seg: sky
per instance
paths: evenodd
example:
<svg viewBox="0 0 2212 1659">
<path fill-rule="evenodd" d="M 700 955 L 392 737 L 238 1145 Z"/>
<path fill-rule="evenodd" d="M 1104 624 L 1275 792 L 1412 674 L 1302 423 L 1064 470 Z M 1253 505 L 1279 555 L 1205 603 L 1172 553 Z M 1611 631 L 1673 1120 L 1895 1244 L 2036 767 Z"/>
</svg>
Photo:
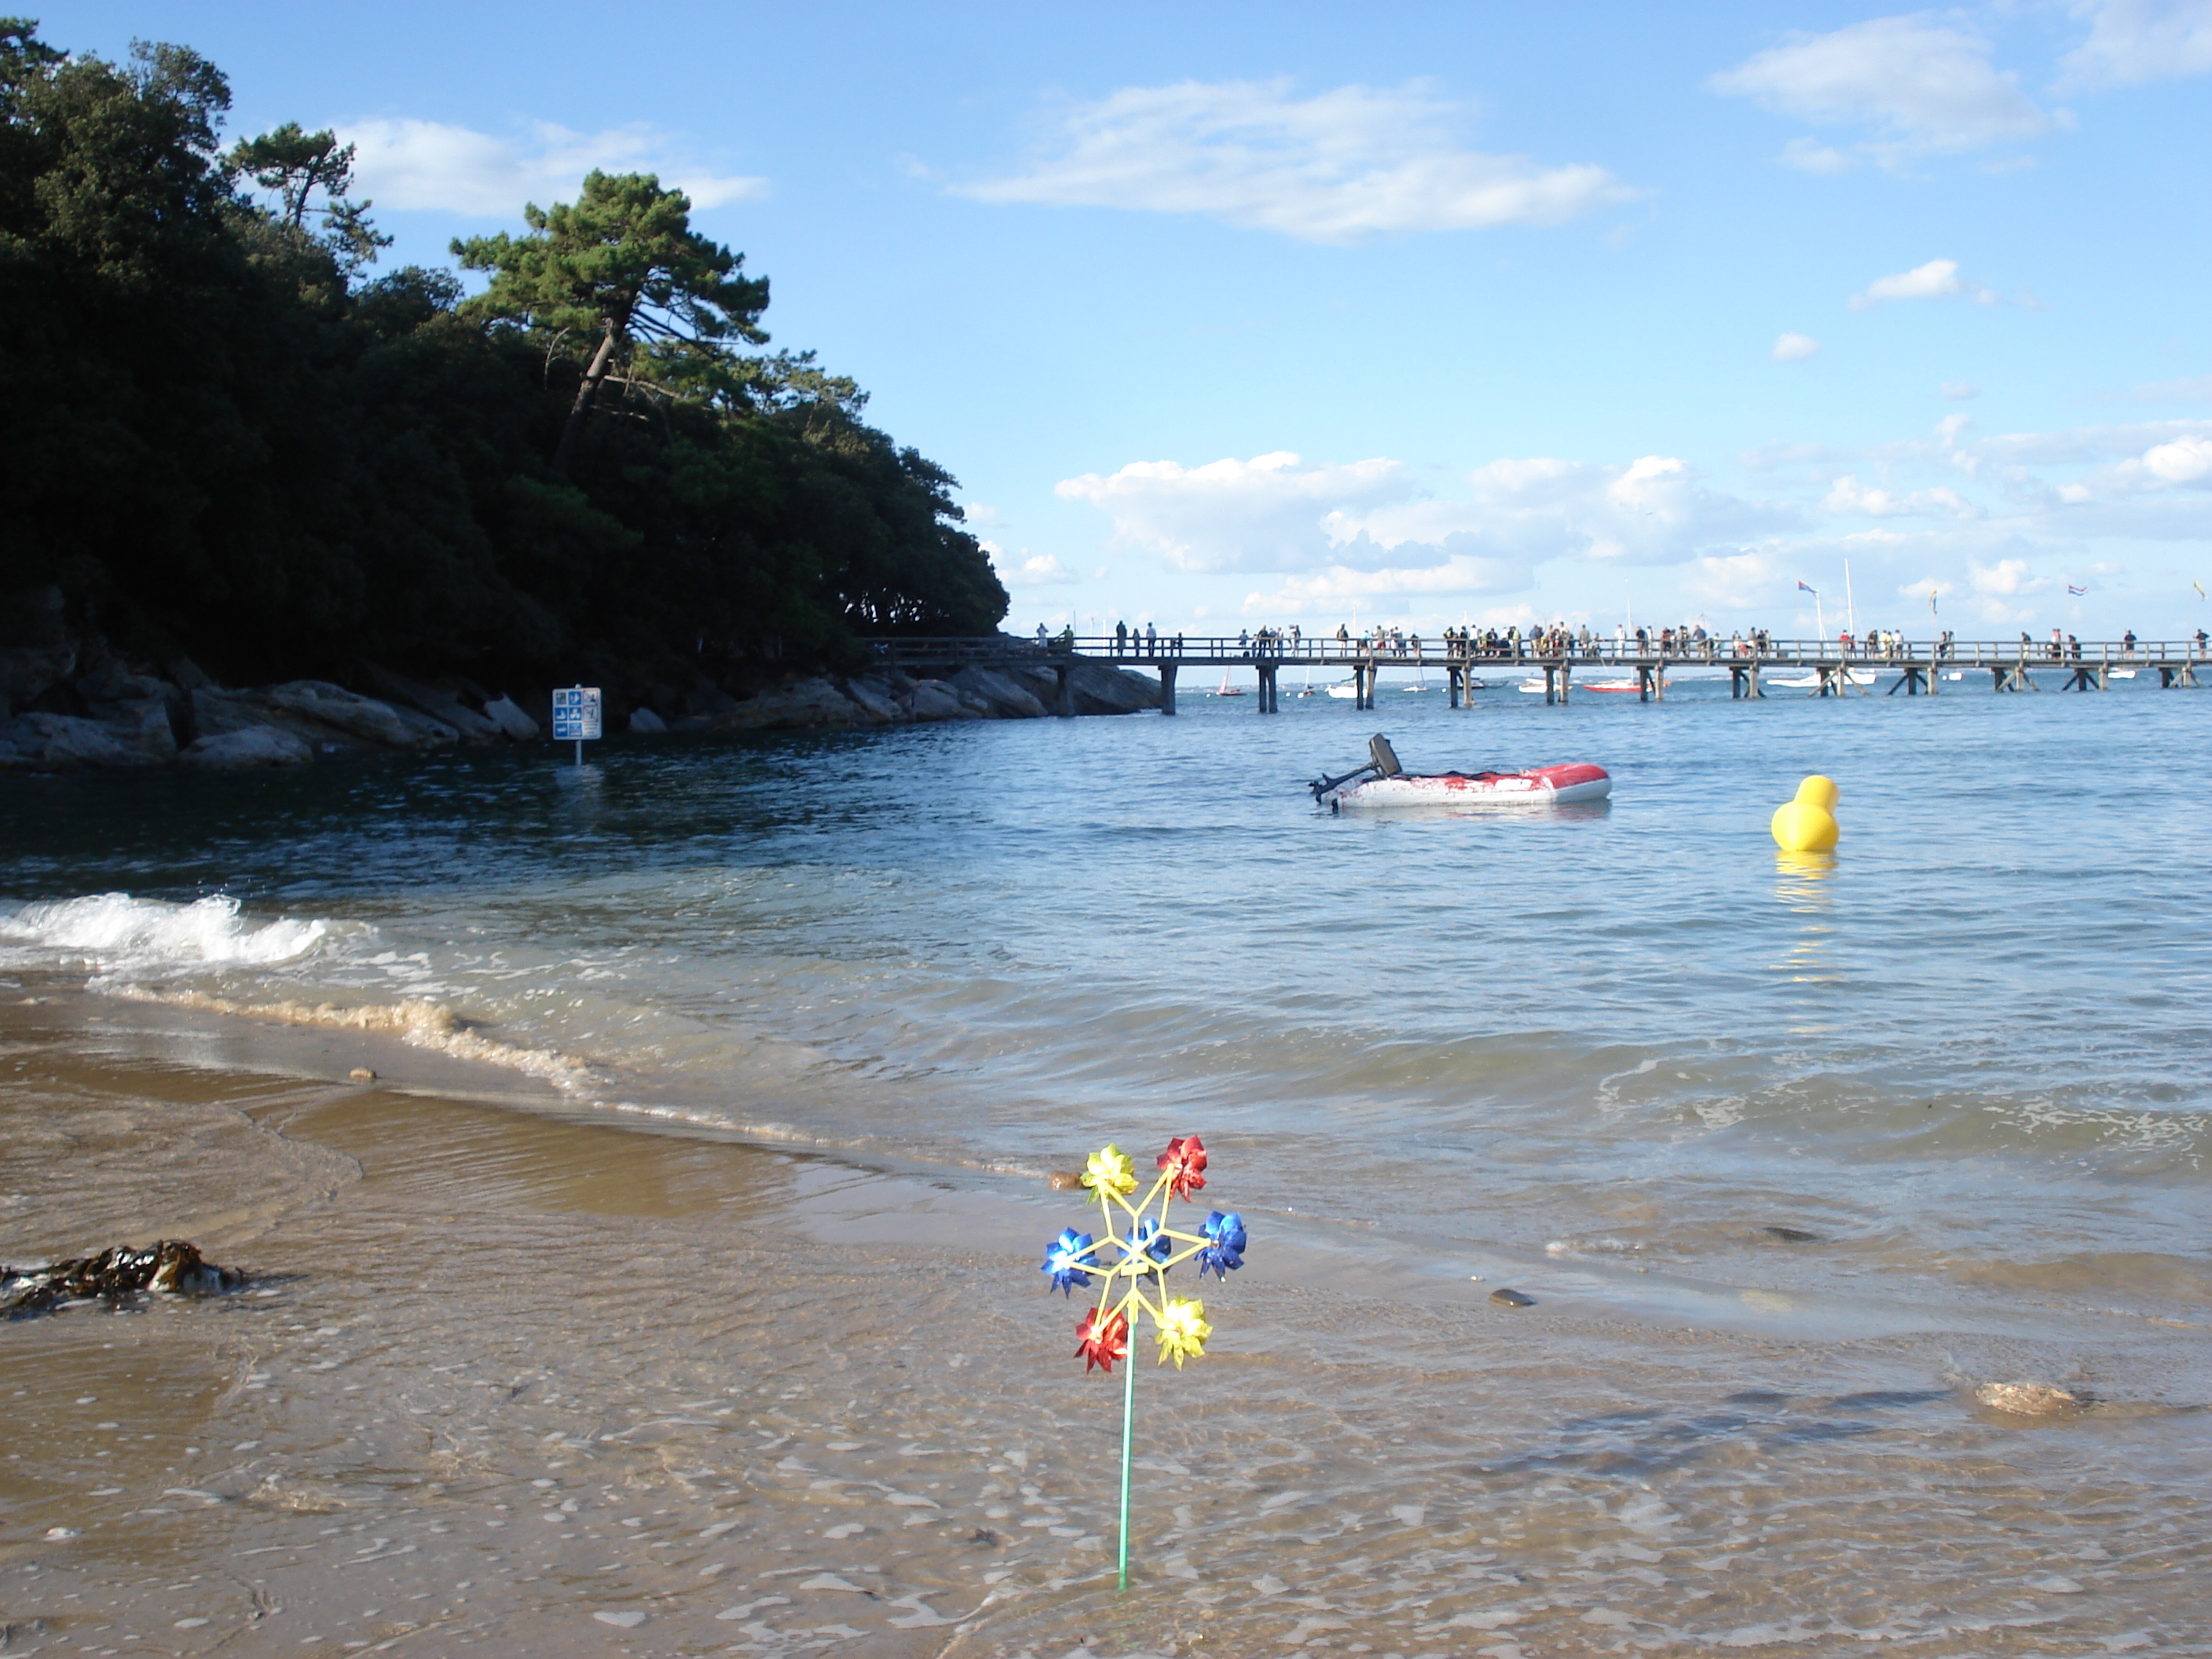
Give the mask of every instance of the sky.
<svg viewBox="0 0 2212 1659">
<path fill-rule="evenodd" d="M 947 468 L 1013 599 L 1007 625 L 1235 632 L 1243 628 L 1694 623 L 1809 637 L 1820 622 L 2006 640 L 2023 631 L 2177 638 L 2212 623 L 2212 0 L 2032 0 L 1920 12 L 1824 3 L 1582 4 L 663 4 L 628 15 L 557 3 L 317 8 L 228 0 L 223 4 L 52 4 L 36 13 L 52 44 L 113 58 L 137 37 L 191 45 L 230 75 L 233 137 L 294 120 L 348 137 L 392 264 L 449 264 L 452 237 L 520 228 L 523 204 L 571 199 L 587 170 L 652 171 L 691 194 L 695 224 L 772 281 L 769 332 L 869 390 L 869 419 Z"/>
</svg>

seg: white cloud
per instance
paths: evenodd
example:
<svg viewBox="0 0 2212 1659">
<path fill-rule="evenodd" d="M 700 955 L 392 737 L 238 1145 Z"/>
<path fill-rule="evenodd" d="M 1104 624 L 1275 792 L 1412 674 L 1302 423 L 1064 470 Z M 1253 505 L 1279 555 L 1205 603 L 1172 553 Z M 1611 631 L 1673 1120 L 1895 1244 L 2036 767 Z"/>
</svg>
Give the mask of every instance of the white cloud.
<svg viewBox="0 0 2212 1659">
<path fill-rule="evenodd" d="M 505 138 L 456 125 L 415 118 L 367 120 L 342 126 L 337 136 L 356 146 L 355 188 L 382 210 L 432 210 L 476 216 L 515 217 L 527 201 L 544 205 L 574 198 L 584 176 L 591 171 L 657 173 L 665 184 L 684 190 L 698 210 L 759 198 L 768 193 L 766 179 L 719 174 L 686 161 L 668 136 L 641 125 L 585 135 L 547 123 L 532 124 L 521 136 Z"/>
<path fill-rule="evenodd" d="M 2050 579 L 2033 576 L 2025 560 L 2010 558 L 1999 560 L 1994 566 L 1984 567 L 1978 562 L 1970 563 L 1969 576 L 1973 591 L 1983 595 L 2005 598 L 2016 597 L 2046 591 L 2051 586 Z"/>
<path fill-rule="evenodd" d="M 1130 463 L 1111 475 L 1087 474 L 1057 483 L 1054 492 L 1063 499 L 1086 501 L 1112 514 L 1118 540 L 1158 550 L 1184 571 L 1311 568 L 1326 562 L 1334 538 L 1323 521 L 1412 497 L 1417 487 L 1402 464 L 1389 459 L 1309 466 L 1295 453 L 1278 452 L 1244 460 L 1227 459 L 1192 468 L 1173 461 Z"/>
<path fill-rule="evenodd" d="M 2192 483 L 2212 476 L 2212 441 L 2198 436 L 2181 439 L 2149 448 L 2142 457 L 2143 467 L 2154 477 L 2168 483 Z"/>
<path fill-rule="evenodd" d="M 1486 154 L 1465 148 L 1455 133 L 1460 112 L 1417 86 L 1392 89 L 1352 85 L 1299 100 L 1281 82 L 1197 82 L 1124 89 L 1061 111 L 1050 149 L 1018 175 L 956 187 L 957 192 L 983 202 L 1120 208 L 1202 216 L 1315 242 L 1349 244 L 1386 232 L 1481 229 L 1509 225 L 1555 225 L 1639 195 L 1598 165 L 1544 166 L 1524 156 Z"/>
<path fill-rule="evenodd" d="M 1683 592 L 1691 598 L 1721 611 L 1739 611 L 1773 606 L 1782 597 L 1794 591 L 1775 552 L 1752 550 L 1732 553 L 1702 556 L 1693 562 L 1683 583 Z"/>
<path fill-rule="evenodd" d="M 1750 97 L 1769 109 L 1823 125 L 1857 125 L 1872 129 L 1875 136 L 1854 147 L 1860 155 L 1894 168 L 1923 155 L 1960 152 L 2036 136 L 2050 129 L 2053 119 L 2021 92 L 2013 74 L 1994 68 L 1991 43 L 1980 35 L 1917 15 L 1872 19 L 1823 35 L 1798 35 L 1709 79 L 1708 87 L 1722 94 Z M 1798 141 L 1784 153 L 1785 162 L 1814 171 L 1840 172 L 1851 160 L 1843 153 Z"/>
<path fill-rule="evenodd" d="M 1960 381 L 1945 381 L 1939 387 L 1940 396 L 1949 400 L 1969 400 L 1978 396 L 1979 387 L 1971 382 Z"/>
<path fill-rule="evenodd" d="M 1054 555 L 1030 556 L 1007 576 L 1009 580 L 1021 586 L 1031 586 L 1072 583 L 1081 580 L 1078 574 L 1063 565 Z"/>
<path fill-rule="evenodd" d="M 1880 517 L 1915 516 L 1978 517 L 1978 510 L 1955 491 L 1946 487 L 1899 494 L 1883 488 L 1862 485 L 1855 476 L 1847 474 L 1837 478 L 1821 506 L 1831 514 Z"/>
<path fill-rule="evenodd" d="M 2167 381 L 2140 385 L 2133 388 L 2130 395 L 2137 401 L 2148 402 L 2171 401 L 2191 402 L 2212 401 L 2212 374 Z"/>
<path fill-rule="evenodd" d="M 1528 565 L 1512 561 L 1456 553 L 1440 564 L 1425 568 L 1364 570 L 1339 564 L 1310 576 L 1290 575 L 1274 591 L 1250 592 L 1242 607 L 1246 614 L 1273 617 L 1342 615 L 1347 607 L 1376 607 L 1389 599 L 1425 599 L 1520 592 L 1529 586 L 1532 572 Z"/>
<path fill-rule="evenodd" d="M 2124 85 L 2212 72 L 2212 0 L 2089 0 L 2071 9 L 2094 19 L 2089 36 L 2061 65 L 2069 83 L 2090 86 Z"/>
<path fill-rule="evenodd" d="M 1863 291 L 1850 297 L 1849 309 L 1860 312 L 1883 302 L 1955 296 L 1966 296 L 1977 304 L 1994 304 L 1996 297 L 1991 290 L 1961 277 L 1957 260 L 1937 258 L 1909 270 L 1878 278 Z"/>
<path fill-rule="evenodd" d="M 1788 142 L 1778 159 L 1784 165 L 1803 172 L 1828 176 L 1833 176 L 1851 171 L 1863 164 L 1863 157 L 1801 136 Z"/>
<path fill-rule="evenodd" d="M 1821 348 L 1818 341 L 1807 335 L 1785 331 L 1778 337 L 1771 349 L 1771 355 L 1774 361 L 1785 362 L 1804 361 L 1818 354 Z"/>
</svg>

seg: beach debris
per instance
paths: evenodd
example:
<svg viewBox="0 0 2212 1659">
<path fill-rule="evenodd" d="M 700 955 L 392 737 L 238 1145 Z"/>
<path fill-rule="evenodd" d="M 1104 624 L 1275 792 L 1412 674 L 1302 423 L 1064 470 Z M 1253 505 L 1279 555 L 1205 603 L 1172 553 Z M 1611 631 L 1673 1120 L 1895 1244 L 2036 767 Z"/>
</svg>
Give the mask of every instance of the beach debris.
<svg viewBox="0 0 2212 1659">
<path fill-rule="evenodd" d="M 1208 1153 L 1199 1135 L 1175 1138 L 1155 1160 L 1158 1174 L 1141 1200 L 1130 1201 L 1139 1185 L 1133 1159 L 1112 1143 L 1090 1156 L 1080 1180 L 1100 1204 L 1101 1231 L 1097 1237 L 1067 1227 L 1048 1245 L 1041 1271 L 1064 1297 L 1097 1281 L 1097 1297 L 1079 1322 L 1076 1357 L 1110 1375 L 1116 1361 L 1124 1362 L 1124 1395 L 1118 1584 L 1127 1589 L 1135 1367 L 1128 1363 L 1136 1322 L 1149 1316 L 1155 1328 L 1160 1364 L 1203 1357 L 1212 1330 L 1200 1298 L 1170 1295 L 1166 1279 L 1174 1268 L 1194 1261 L 1200 1283 L 1209 1271 L 1223 1281 L 1243 1265 L 1249 1238 L 1240 1212 L 1212 1210 L 1195 1233 L 1169 1225 L 1170 1200 L 1194 1201 L 1193 1194 L 1207 1185 Z"/>
<path fill-rule="evenodd" d="M 348 1074 L 349 1080 L 359 1083 L 368 1083 L 376 1081 L 379 1074 L 373 1069 L 364 1066 L 356 1066 L 350 1069 Z"/>
<path fill-rule="evenodd" d="M 1082 1171 L 1054 1171 L 1048 1176 L 1049 1189 L 1055 1191 L 1081 1190 L 1085 1184 L 1085 1178 Z"/>
<path fill-rule="evenodd" d="M 145 1292 L 202 1295 L 236 1290 L 247 1281 L 242 1272 L 207 1262 L 195 1245 L 182 1240 L 162 1240 L 144 1249 L 119 1245 L 93 1257 L 63 1261 L 42 1267 L 21 1267 L 0 1266 L 0 1317 L 16 1318 L 48 1311 L 67 1302 L 97 1299 L 117 1302 L 126 1297 Z"/>
<path fill-rule="evenodd" d="M 1526 1308 L 1535 1304 L 1535 1298 L 1516 1290 L 1507 1287 L 1499 1287 L 1490 1293 L 1488 1300 L 1495 1304 L 1514 1309 Z"/>
<path fill-rule="evenodd" d="M 1975 1398 L 1984 1406 L 2012 1414 L 2025 1416 L 2053 1416 L 2080 1410 L 2087 1403 L 2081 1395 L 2055 1386 L 2031 1380 L 1984 1383 L 1975 1390 Z"/>
<path fill-rule="evenodd" d="M 1786 1243 L 1801 1243 L 1822 1242 L 1821 1236 L 1808 1231 L 1785 1225 L 1770 1224 L 1760 1229 L 1765 1235 Z"/>
</svg>

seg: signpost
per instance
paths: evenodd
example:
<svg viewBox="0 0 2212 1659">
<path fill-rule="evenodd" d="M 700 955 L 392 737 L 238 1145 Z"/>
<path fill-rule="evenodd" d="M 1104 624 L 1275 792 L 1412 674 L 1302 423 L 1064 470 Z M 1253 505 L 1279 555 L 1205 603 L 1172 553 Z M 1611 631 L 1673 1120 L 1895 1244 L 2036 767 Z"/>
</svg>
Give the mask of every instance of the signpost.
<svg viewBox="0 0 2212 1659">
<path fill-rule="evenodd" d="M 582 766 L 584 741 L 599 739 L 603 736 L 601 688 L 576 686 L 552 690 L 552 737 L 556 741 L 574 740 L 575 746 L 575 764 Z"/>
</svg>

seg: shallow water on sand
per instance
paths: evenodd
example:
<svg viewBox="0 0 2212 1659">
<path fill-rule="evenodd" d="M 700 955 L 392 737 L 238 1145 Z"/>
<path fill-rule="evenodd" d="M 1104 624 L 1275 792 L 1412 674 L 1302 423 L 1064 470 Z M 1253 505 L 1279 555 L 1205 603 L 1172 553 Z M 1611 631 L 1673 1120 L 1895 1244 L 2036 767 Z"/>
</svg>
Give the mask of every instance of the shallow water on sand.
<svg viewBox="0 0 2212 1659">
<path fill-rule="evenodd" d="M 184 1041 L 165 1021 L 221 1008 L 389 1044 L 379 1070 L 505 1072 L 519 1097 L 483 1109 L 420 1103 L 341 1125 L 303 1117 L 283 1140 L 311 1187 L 318 1158 L 387 1168 L 370 1210 L 271 1178 L 271 1259 L 353 1263 L 350 1316 L 392 1322 L 362 1393 L 398 1423 L 422 1389 L 425 1359 L 479 1370 L 493 1353 L 597 1423 L 591 1459 L 625 1458 L 606 1413 L 669 1418 L 655 1468 L 690 1472 L 684 1549 L 734 1538 L 756 1553 L 819 1538 L 821 1493 L 927 1496 L 889 1554 L 806 1563 L 866 1589 L 822 1588 L 717 1622 L 656 1578 L 651 1626 L 621 1626 L 637 1650 L 885 1639 L 1063 1654 L 1085 1633 L 1108 1650 L 1600 1651 L 1908 1639 L 1929 1652 L 2193 1650 L 2185 1583 L 2203 1567 L 2207 1085 L 2203 783 L 2211 702 L 2141 687 L 2106 695 L 1742 704 L 1692 689 L 1662 704 L 1413 698 L 1363 714 L 1287 699 L 1283 717 L 1188 697 L 1176 719 L 992 723 L 739 744 L 609 747 L 580 775 L 538 754 L 470 757 L 267 780 L 11 780 L 0 973 L 91 981 L 116 1029 L 173 1058 Z M 1074 1310 L 1040 1311 L 1034 1258 L 1079 1211 L 1033 1178 L 1109 1138 L 1146 1149 L 1196 1128 L 1254 1231 L 1253 1268 L 1207 1298 L 1218 1334 L 1206 1360 L 1141 1382 L 1152 1593 L 1136 1604 L 1101 1591 L 1117 1389 L 1067 1360 Z M 1388 730 L 1409 766 L 1594 760 L 1617 795 L 1599 811 L 1388 819 L 1316 812 L 1299 778 L 1343 768 Z M 1845 838 L 1834 860 L 1778 859 L 1764 826 L 1807 771 L 1834 775 Z M 399 1292 L 425 1241 L 526 1284 L 550 1249 L 583 1289 Z M 839 1209 L 837 1167 L 896 1171 L 915 1243 Z M 634 1161 L 678 1195 L 590 1208 L 574 1160 L 612 1170 Z M 2086 1407 L 2022 1419 L 1974 1397 L 1978 1385 L 2029 1378 L 2071 1389 Z M 307 1359 L 292 1371 L 311 1463 L 344 1418 Z M 557 1428 L 514 1413 L 477 1454 L 523 1473 Z M 508 1145 L 481 1122 L 556 1123 L 592 1147 Z M 738 1456 L 732 1420 L 791 1436 L 774 1461 Z M 759 1203 L 805 1243 L 778 1247 L 736 1218 Z M 890 1483 L 867 1459 L 900 1455 L 939 1487 Z M 750 1504 L 745 1524 L 701 1542 L 716 1504 Z M 1539 1298 L 1522 1314 L 1478 1299 L 1509 1281 Z"/>
</svg>

